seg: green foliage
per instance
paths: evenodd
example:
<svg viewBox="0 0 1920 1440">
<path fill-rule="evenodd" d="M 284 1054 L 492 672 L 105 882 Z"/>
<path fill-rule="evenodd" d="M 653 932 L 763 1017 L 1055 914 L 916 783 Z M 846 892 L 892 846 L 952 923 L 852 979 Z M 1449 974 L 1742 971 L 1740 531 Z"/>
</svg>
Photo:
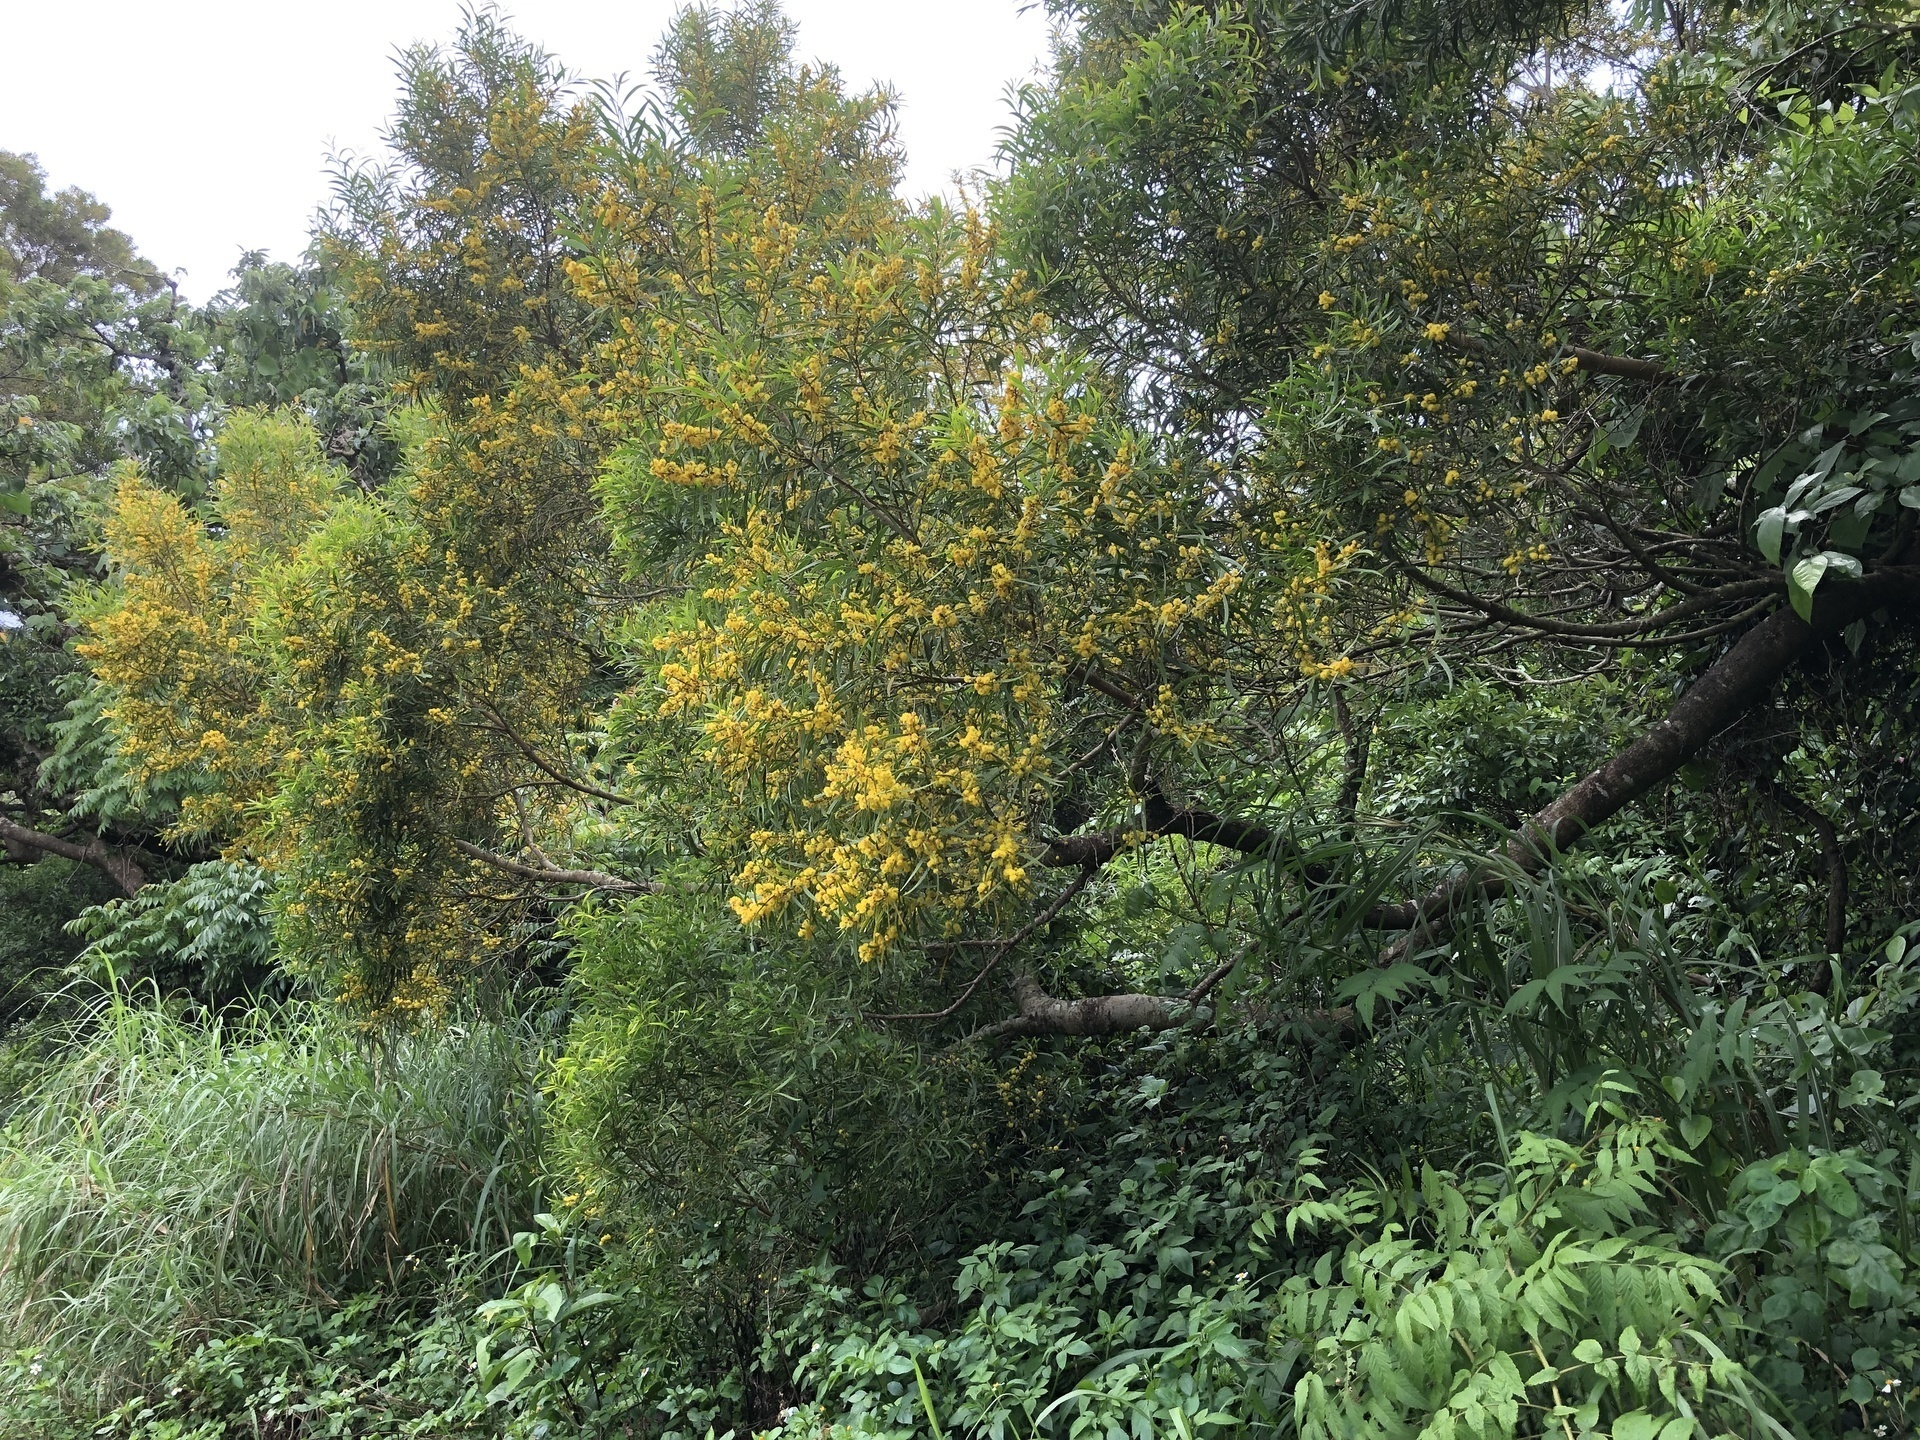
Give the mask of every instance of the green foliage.
<svg viewBox="0 0 1920 1440">
<path fill-rule="evenodd" d="M 647 1369 L 652 1398 L 697 1407 L 719 1392 L 761 1387 L 746 1408 L 757 1424 L 769 1422 L 782 1376 L 766 1373 L 759 1354 L 769 1325 L 791 1302 L 789 1276 L 818 1262 L 868 1273 L 906 1252 L 927 1265 L 950 1253 L 979 1207 L 980 1166 L 993 1153 L 999 1106 L 977 1092 L 988 1080 L 966 1056 L 937 1057 L 860 1022 L 860 1002 L 887 996 L 823 947 L 774 947 L 747 942 L 720 906 L 665 896 L 621 912 L 575 913 L 567 928 L 579 952 L 572 979 L 576 1008 L 550 1083 L 556 1161 L 566 1176 L 578 1229 L 592 1224 L 624 1239 L 598 1277 L 623 1295 L 618 1326 Z"/>
<path fill-rule="evenodd" d="M 1296 1390 L 1296 1423 L 1305 1438 L 1422 1434 L 1503 1437 L 1552 1430 L 1567 1420 L 1584 1432 L 1679 1436 L 1714 1433 L 1722 1425 L 1764 1424 L 1762 1393 L 1714 1340 L 1721 1271 L 1652 1226 L 1663 1171 L 1692 1162 L 1659 1124 L 1636 1120 L 1618 1104 L 1626 1087 L 1605 1081 L 1587 1117 L 1605 1121 L 1580 1145 L 1528 1132 L 1514 1135 L 1505 1163 L 1475 1183 L 1424 1167 L 1417 1187 L 1357 1186 L 1330 1200 L 1306 1200 L 1286 1215 L 1286 1227 L 1336 1225 L 1351 1235 L 1345 1249 L 1285 1285 L 1276 1330 L 1297 1347 L 1306 1368 Z"/>
<path fill-rule="evenodd" d="M 724 11 L 700 5 L 688 6 L 675 17 L 654 58 L 655 72 L 676 111 L 680 125 L 694 145 L 713 154 L 744 155 L 763 142 L 766 123 L 805 81 L 797 75 L 792 55 L 797 26 L 783 14 L 775 0 L 756 0 Z"/>
<path fill-rule="evenodd" d="M 95 202 L 0 154 L 0 798 L 13 860 L 93 842 L 149 867 L 130 897 L 69 859 L 0 871 L 0 1006 L 27 1015 L 78 958 L 117 987 L 96 1003 L 44 1015 L 6 1051 L 0 1183 L 0 1431 L 32 1440 L 287 1440 L 308 1435 L 1003 1440 L 1603 1440 L 1912 1434 L 1904 1396 L 1920 1379 L 1920 914 L 1914 618 L 1892 606 L 1821 620 L 1857 581 L 1911 579 L 1920 511 L 1917 30 L 1910 9 L 1090 0 L 1067 5 L 1054 75 L 1025 93 L 987 217 L 900 203 L 888 93 L 848 96 L 772 3 L 683 12 L 656 53 L 656 96 L 589 90 L 484 8 L 446 46 L 406 52 L 393 168 L 346 172 L 319 248 L 291 267 L 250 255 L 207 311 L 182 308 Z M 980 715 L 1056 715 L 994 793 L 982 875 L 958 878 L 933 824 L 885 837 L 875 816 L 1015 761 L 976 725 L 950 727 L 961 761 L 908 769 L 943 694 Z M 900 897 L 925 911 L 858 961 L 824 909 L 803 925 L 740 880 L 742 853 L 783 856 L 797 889 L 850 875 L 843 930 Z M 1688 751 L 1598 826 L 1523 827 L 1637 738 Z M 1681 744 L 1660 718 L 1730 683 L 1753 692 L 1735 723 Z M 1728 657 L 1801 616 L 1800 669 L 1729 678 Z M 292 974 L 328 982 L 380 1031 L 284 998 Z M 67 648 L 82 614 L 121 621 L 118 682 L 101 656 Z M 124 461 L 116 562 L 104 585 L 97 540 L 110 471 Z M 1201 608 L 1153 585 L 1206 573 L 1222 588 Z M 1089 999 L 1162 1027 L 1115 1033 Z"/>
<path fill-rule="evenodd" d="M 76 1395 L 71 1371 L 65 1377 L 41 1351 L 23 1350 L 0 1356 L 0 1385 L 10 1440 L 252 1440 L 261 1433 L 367 1437 L 434 1437 L 495 1434 L 471 1384 L 471 1295 L 454 1279 L 438 1297 L 440 1305 L 422 1314 L 398 1306 L 379 1292 L 352 1296 L 331 1307 L 277 1307 L 249 1314 L 227 1335 L 170 1349 L 154 1360 L 150 1381 L 127 1399 L 124 1385 L 101 1395 Z"/>
<path fill-rule="evenodd" d="M 345 464 L 358 484 L 371 489 L 390 476 L 399 460 L 398 447 L 389 429 L 394 400 L 374 358 L 346 338 L 352 320 L 335 276 L 311 258 L 298 266 L 269 261 L 262 253 L 246 254 L 233 272 L 233 284 L 209 306 L 214 342 L 215 393 L 227 408 L 301 406 L 322 438 L 329 457 Z"/>
<path fill-rule="evenodd" d="M 88 940 L 80 962 L 95 967 L 107 984 L 149 982 L 163 995 L 187 990 L 209 1000 L 256 993 L 276 980 L 269 904 L 273 887 L 271 877 L 255 866 L 225 861 L 207 861 L 190 867 L 179 880 L 150 884 L 131 897 L 109 900 L 84 911 L 68 928 Z"/>
<path fill-rule="evenodd" d="M 30 1343 L 78 1387 L 147 1375 L 153 1354 L 244 1329 L 246 1316 L 279 1306 L 328 1303 L 378 1282 L 398 1297 L 430 1293 L 451 1255 L 492 1252 L 531 1210 L 533 1150 L 538 1138 L 535 1039 L 524 1031 L 472 1020 L 446 1034 L 363 1045 L 337 1023 L 294 1010 L 197 1025 L 115 993 L 74 1026 L 73 1043 L 8 1117 L 0 1166 L 0 1301 L 16 1342 Z"/>
<path fill-rule="evenodd" d="M 85 945 L 66 928 L 88 905 L 108 901 L 115 891 L 110 881 L 91 868 L 66 859 L 51 856 L 26 867 L 0 869 L 0 1038 L 19 1021 L 39 1011 L 45 995 L 65 983 L 66 971 Z"/>
<path fill-rule="evenodd" d="M 598 1250 L 570 1233 L 566 1220 L 544 1212 L 534 1218 L 539 1230 L 517 1232 L 511 1249 L 525 1279 L 505 1295 L 481 1305 L 476 1315 L 481 1333 L 475 1344 L 474 1387 L 486 1404 L 525 1414 L 553 1416 L 588 1433 L 605 1433 L 647 1418 L 646 1388 L 620 1372 L 636 1368 L 616 1326 L 605 1323 L 603 1309 L 623 1297 L 586 1282 L 586 1259 Z"/>
</svg>

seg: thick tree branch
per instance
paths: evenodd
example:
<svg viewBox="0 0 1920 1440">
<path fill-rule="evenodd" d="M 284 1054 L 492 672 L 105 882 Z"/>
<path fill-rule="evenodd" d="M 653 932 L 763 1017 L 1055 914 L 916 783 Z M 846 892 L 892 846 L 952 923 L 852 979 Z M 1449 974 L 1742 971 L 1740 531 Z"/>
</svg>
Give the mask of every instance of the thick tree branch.
<svg viewBox="0 0 1920 1440">
<path fill-rule="evenodd" d="M 34 830 L 0 815 L 0 839 L 10 856 L 24 858 L 23 852 L 34 852 L 61 857 L 98 868 L 115 881 L 126 895 L 131 896 L 144 886 L 147 877 L 144 868 L 124 850 L 109 846 L 96 834 L 85 845 Z"/>
<path fill-rule="evenodd" d="M 1674 378 L 1673 373 L 1658 363 L 1635 358 L 1611 355 L 1578 346 L 1569 346 L 1567 353 L 1577 361 L 1579 369 L 1595 374 L 1608 375 L 1650 383 L 1660 383 Z"/>
<path fill-rule="evenodd" d="M 1141 824 L 1054 838 L 1048 844 L 1040 863 L 1051 868 L 1099 869 L 1138 841 L 1143 834 L 1150 839 L 1172 835 L 1228 848 L 1253 857 L 1268 854 L 1280 839 L 1271 828 L 1252 822 L 1225 817 L 1200 808 L 1173 806 L 1157 788 L 1152 788 L 1141 806 Z M 1370 908 L 1360 923 L 1372 928 L 1406 929 L 1418 919 L 1413 902 L 1380 904 Z M 1335 877 L 1329 868 L 1309 865 L 1305 879 L 1316 885 L 1327 884 Z"/>
<path fill-rule="evenodd" d="M 968 1040 L 985 1040 L 1013 1036 L 1056 1035 L 1089 1036 L 1174 1028 L 1190 1017 L 1194 1010 L 1184 999 L 1132 993 L 1106 995 L 1066 1001 L 1046 994 L 1031 975 L 1023 973 L 1015 977 L 1013 988 L 1020 1013 L 975 1031 Z"/>
<path fill-rule="evenodd" d="M 1506 849 L 1505 862 L 1527 874 L 1538 873 L 1552 856 L 1666 780 L 1714 738 L 1767 695 L 1784 673 L 1822 642 L 1877 608 L 1895 610 L 1910 622 L 1920 615 L 1920 567 L 1887 567 L 1854 582 L 1831 583 L 1820 588 L 1810 624 L 1786 607 L 1774 612 L 1750 630 L 1688 688 L 1665 718 L 1526 822 Z M 1417 902 L 1417 923 L 1381 956 L 1382 963 L 1393 963 L 1449 927 L 1457 905 L 1473 893 L 1494 889 L 1497 883 L 1484 869 L 1459 870 Z"/>
<path fill-rule="evenodd" d="M 1015 1036 L 1060 1035 L 1091 1036 L 1175 1028 L 1207 1013 L 1200 1008 L 1204 1000 L 1247 956 L 1254 944 L 1251 939 L 1183 995 L 1174 998 L 1126 992 L 1066 1001 L 1046 994 L 1031 973 L 1016 975 L 1013 986 L 1019 1014 L 979 1029 L 967 1037 L 970 1042 Z M 1339 1031 L 1352 1027 L 1355 1014 L 1350 1006 L 1333 1010 L 1305 1012 L 1261 1019 L 1262 1025 L 1299 1024 Z"/>
<path fill-rule="evenodd" d="M 1567 347 L 1564 353 L 1576 361 L 1578 368 L 1589 373 L 1607 375 L 1650 383 L 1660 383 L 1675 378 L 1674 373 L 1657 363 L 1631 357 L 1612 355 L 1575 345 Z M 1487 343 L 1478 337 L 1456 329 L 1448 334 L 1447 341 L 1457 349 L 1484 358 L 1489 354 Z"/>
</svg>

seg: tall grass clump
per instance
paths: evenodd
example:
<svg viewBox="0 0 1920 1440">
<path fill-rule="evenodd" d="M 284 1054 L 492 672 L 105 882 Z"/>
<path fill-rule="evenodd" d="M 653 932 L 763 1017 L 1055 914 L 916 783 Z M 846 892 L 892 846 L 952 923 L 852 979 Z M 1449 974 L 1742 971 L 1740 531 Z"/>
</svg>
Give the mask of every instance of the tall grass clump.
<svg viewBox="0 0 1920 1440">
<path fill-rule="evenodd" d="M 400 1301 L 430 1292 L 458 1257 L 496 1252 L 533 1211 L 540 1047 L 531 1031 L 482 1020 L 374 1044 L 320 1010 L 292 1006 L 201 1023 L 116 993 L 105 997 L 76 1026 L 68 1052 L 14 1109 L 0 1138 L 0 1326 L 80 1374 L 133 1376 L 161 1350 L 230 1330 L 275 1307 L 329 1307 L 357 1291 L 377 1289 Z"/>
</svg>

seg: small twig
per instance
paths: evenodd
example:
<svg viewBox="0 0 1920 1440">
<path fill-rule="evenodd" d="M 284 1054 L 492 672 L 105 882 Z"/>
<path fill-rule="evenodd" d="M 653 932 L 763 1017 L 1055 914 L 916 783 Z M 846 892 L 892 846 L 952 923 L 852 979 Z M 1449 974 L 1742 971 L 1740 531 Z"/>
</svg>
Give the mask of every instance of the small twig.
<svg viewBox="0 0 1920 1440">
<path fill-rule="evenodd" d="M 1248 939 L 1226 960 L 1207 975 L 1182 997 L 1182 1002 L 1191 1007 L 1197 1005 L 1244 960 L 1254 943 L 1254 939 Z"/>
<path fill-rule="evenodd" d="M 602 871 L 569 869 L 553 866 L 533 866 L 495 853 L 455 837 L 445 837 L 450 845 L 461 853 L 490 866 L 520 877 L 554 884 L 582 884 L 590 888 L 629 893 L 657 893 L 661 888 L 658 883 L 625 879 Z"/>
</svg>

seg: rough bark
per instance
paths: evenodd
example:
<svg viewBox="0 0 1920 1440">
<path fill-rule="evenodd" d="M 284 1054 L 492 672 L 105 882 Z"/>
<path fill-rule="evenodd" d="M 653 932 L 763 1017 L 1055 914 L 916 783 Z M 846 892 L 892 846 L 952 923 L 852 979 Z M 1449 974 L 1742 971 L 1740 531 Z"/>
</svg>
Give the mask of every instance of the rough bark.
<svg viewBox="0 0 1920 1440">
<path fill-rule="evenodd" d="M 1069 1001 L 1045 994 L 1032 976 L 1024 974 L 1015 977 L 1013 989 L 1020 1013 L 976 1031 L 970 1038 L 980 1040 L 1014 1036 L 1056 1035 L 1091 1036 L 1173 1028 L 1194 1015 L 1196 1008 L 1181 997 L 1161 997 L 1138 993 L 1111 994 Z"/>
<path fill-rule="evenodd" d="M 127 851 L 109 845 L 96 834 L 84 844 L 35 830 L 0 816 L 0 840 L 11 857 L 24 858 L 28 852 L 57 856 L 93 866 L 109 876 L 129 897 L 146 884 L 145 868 Z"/>
</svg>

